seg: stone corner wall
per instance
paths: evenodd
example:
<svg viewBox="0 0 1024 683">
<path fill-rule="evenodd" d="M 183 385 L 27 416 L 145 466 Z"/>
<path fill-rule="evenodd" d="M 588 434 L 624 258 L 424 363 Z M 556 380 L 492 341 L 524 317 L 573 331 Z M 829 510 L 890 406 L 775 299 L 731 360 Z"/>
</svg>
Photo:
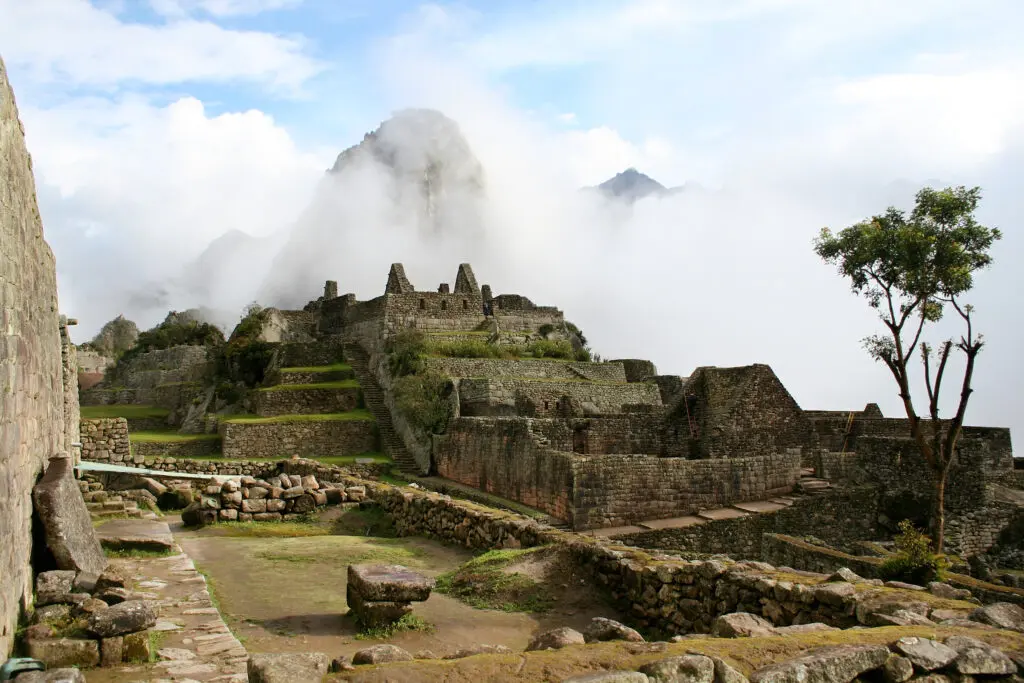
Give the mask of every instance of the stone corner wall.
<svg viewBox="0 0 1024 683">
<path fill-rule="evenodd" d="M 81 441 L 82 445 L 81 456 L 83 460 L 94 462 L 127 463 L 131 461 L 129 434 L 128 424 L 126 419 L 122 417 L 114 418 L 94 418 L 81 420 Z"/>
<path fill-rule="evenodd" d="M 67 321 L 62 317 L 60 326 L 62 367 L 63 404 L 65 451 L 71 453 L 76 463 L 80 460 L 81 452 L 72 445 L 80 441 L 80 410 L 79 395 L 77 349 L 71 340 Z"/>
<path fill-rule="evenodd" d="M 0 60 L 0 170 L 0 283 L 0 391 L 4 392 L 0 405 L 0 491 L 0 565 L 0 661 L 11 651 L 19 617 L 32 603 L 32 489 L 49 458 L 64 451 L 65 443 L 61 341 L 54 254 L 45 241 L 37 204 L 31 161 L 25 145 L 23 129 L 5 67 Z"/>
</svg>

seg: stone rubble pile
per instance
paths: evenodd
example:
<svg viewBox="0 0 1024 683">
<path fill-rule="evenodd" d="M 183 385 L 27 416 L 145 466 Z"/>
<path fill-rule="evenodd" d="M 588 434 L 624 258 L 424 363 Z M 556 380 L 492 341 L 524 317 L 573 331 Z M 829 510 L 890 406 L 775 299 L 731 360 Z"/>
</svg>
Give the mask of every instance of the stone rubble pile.
<svg viewBox="0 0 1024 683">
<path fill-rule="evenodd" d="M 427 601 L 435 584 L 434 579 L 424 576 L 401 565 L 359 564 L 348 566 L 347 587 L 347 604 L 360 625 L 365 628 L 372 628 L 393 623 L 412 612 L 411 602 Z"/>
<path fill-rule="evenodd" d="M 247 476 L 208 485 L 202 490 L 198 500 L 192 502 L 182 513 L 182 519 L 185 524 L 191 526 L 213 523 L 219 521 L 271 521 L 294 520 L 323 506 L 348 502 L 360 502 L 366 498 L 366 487 L 358 485 L 346 485 L 316 480 L 316 476 L 280 473 L 265 480 Z"/>
<path fill-rule="evenodd" d="M 157 611 L 149 601 L 136 598 L 129 589 L 130 578 L 112 566 L 98 574 L 87 571 L 58 570 L 39 573 L 36 579 L 35 609 L 31 624 L 25 632 L 24 640 L 28 656 L 42 661 L 49 668 L 72 667 L 117 666 L 123 661 L 146 660 L 149 656 L 149 638 L 146 631 L 157 622 Z"/>
</svg>

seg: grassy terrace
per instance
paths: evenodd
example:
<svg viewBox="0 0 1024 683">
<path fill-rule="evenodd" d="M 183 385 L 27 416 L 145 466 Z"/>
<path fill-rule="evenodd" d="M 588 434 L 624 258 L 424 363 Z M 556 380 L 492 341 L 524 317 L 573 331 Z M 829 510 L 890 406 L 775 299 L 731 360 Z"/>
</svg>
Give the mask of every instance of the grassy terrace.
<svg viewBox="0 0 1024 683">
<path fill-rule="evenodd" d="M 85 406 L 80 407 L 81 417 L 86 419 L 123 417 L 128 418 L 163 418 L 169 415 L 170 410 L 144 405 L 118 404 L 109 405 Z"/>
<path fill-rule="evenodd" d="M 337 363 L 332 365 L 320 366 L 290 367 L 280 368 L 280 373 L 325 373 L 352 370 L 351 364 L 343 363 Z"/>
<path fill-rule="evenodd" d="M 353 379 L 348 380 L 343 380 L 327 382 L 307 384 L 285 384 L 266 387 L 260 387 L 259 392 L 280 391 L 288 391 L 318 389 L 350 389 L 359 388 L 358 382 Z"/>
<path fill-rule="evenodd" d="M 349 412 L 325 414 L 297 414 L 268 417 L 261 417 L 253 415 L 240 415 L 222 419 L 221 422 L 232 424 L 265 424 L 301 422 L 338 421 L 372 421 L 376 418 L 366 409 L 358 409 Z"/>
<path fill-rule="evenodd" d="M 139 431 L 130 433 L 130 441 L 137 443 L 180 443 L 204 441 L 215 441 L 220 439 L 219 434 L 186 434 L 173 431 Z"/>
</svg>

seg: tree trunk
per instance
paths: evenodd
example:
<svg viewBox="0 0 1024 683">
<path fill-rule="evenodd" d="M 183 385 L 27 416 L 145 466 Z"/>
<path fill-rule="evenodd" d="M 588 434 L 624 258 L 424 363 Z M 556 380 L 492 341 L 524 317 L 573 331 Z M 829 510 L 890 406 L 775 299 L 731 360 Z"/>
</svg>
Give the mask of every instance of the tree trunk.
<svg viewBox="0 0 1024 683">
<path fill-rule="evenodd" d="M 949 468 L 947 464 L 936 473 L 936 477 L 934 509 L 932 524 L 932 531 L 936 552 L 940 554 L 944 552 L 945 516 L 945 492 Z"/>
</svg>

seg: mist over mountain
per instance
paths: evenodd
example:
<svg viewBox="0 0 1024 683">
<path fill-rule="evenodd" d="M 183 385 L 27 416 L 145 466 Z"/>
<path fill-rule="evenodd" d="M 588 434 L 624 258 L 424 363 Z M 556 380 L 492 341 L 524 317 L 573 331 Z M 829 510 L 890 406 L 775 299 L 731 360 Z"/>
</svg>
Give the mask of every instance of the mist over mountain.
<svg viewBox="0 0 1024 683">
<path fill-rule="evenodd" d="M 655 180 L 633 168 L 629 168 L 593 188 L 588 188 L 599 192 L 609 199 L 617 199 L 631 203 L 649 196 L 659 197 L 668 195 L 674 192 Z"/>
</svg>

